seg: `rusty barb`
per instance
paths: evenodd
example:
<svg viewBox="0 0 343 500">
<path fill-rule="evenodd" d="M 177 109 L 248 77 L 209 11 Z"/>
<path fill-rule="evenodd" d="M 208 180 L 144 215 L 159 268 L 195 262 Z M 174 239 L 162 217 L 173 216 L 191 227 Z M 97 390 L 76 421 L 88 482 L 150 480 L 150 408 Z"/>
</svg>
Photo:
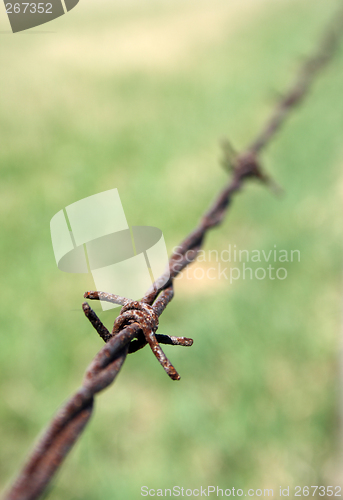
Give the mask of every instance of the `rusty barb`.
<svg viewBox="0 0 343 500">
<path fill-rule="evenodd" d="M 60 409 L 50 423 L 12 485 L 4 496 L 3 500 L 34 500 L 42 495 L 56 472 L 91 417 L 95 395 L 107 387 L 113 382 L 125 360 L 128 353 L 134 353 L 148 344 L 156 357 L 172 380 L 177 380 L 181 377 L 161 349 L 160 344 L 190 346 L 194 343 L 192 339 L 181 337 L 172 337 L 156 334 L 159 318 L 174 296 L 173 283 L 175 277 L 187 266 L 196 259 L 208 231 L 221 223 L 235 194 L 241 189 L 247 180 L 256 179 L 276 189 L 275 183 L 265 174 L 260 165 L 259 154 L 269 143 L 290 113 L 307 95 L 314 80 L 332 58 L 339 45 L 343 29 L 343 9 L 328 28 L 315 53 L 304 62 L 294 83 L 285 95 L 277 104 L 270 118 L 256 139 L 244 152 L 237 154 L 227 141 L 224 145 L 224 166 L 230 169 L 232 178 L 218 195 L 195 229 L 179 245 L 176 252 L 171 255 L 169 262 L 170 277 L 168 282 L 162 286 L 165 280 L 159 278 L 140 301 L 134 301 L 104 292 L 96 291 L 86 292 L 85 297 L 91 300 L 103 300 L 122 305 L 122 309 L 110 333 L 87 303 L 82 305 L 84 313 L 105 343 L 103 347 L 93 360 L 87 370 L 81 387 Z"/>
<path fill-rule="evenodd" d="M 112 294 L 93 291 L 84 293 L 85 298 L 105 301 L 122 305 L 121 313 L 117 318 L 115 322 L 111 334 L 86 302 L 82 306 L 85 314 L 102 339 L 107 342 L 121 331 L 126 326 L 133 324 L 140 330 L 136 339 L 131 341 L 129 345 L 128 353 L 134 353 L 148 344 L 156 357 L 170 378 L 174 380 L 179 380 L 180 376 L 166 356 L 158 343 L 173 345 L 190 346 L 193 344 L 193 339 L 182 337 L 172 337 L 165 335 L 155 335 L 158 325 L 158 310 L 143 301 L 135 301 Z"/>
</svg>

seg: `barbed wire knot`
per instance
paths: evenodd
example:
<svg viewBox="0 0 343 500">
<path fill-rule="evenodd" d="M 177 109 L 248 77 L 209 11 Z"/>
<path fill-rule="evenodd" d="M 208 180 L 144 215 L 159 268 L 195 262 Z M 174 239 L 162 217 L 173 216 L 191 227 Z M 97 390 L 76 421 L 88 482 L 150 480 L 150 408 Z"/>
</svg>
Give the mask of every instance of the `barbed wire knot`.
<svg viewBox="0 0 343 500">
<path fill-rule="evenodd" d="M 96 291 L 89 291 L 84 294 L 84 297 L 94 300 L 101 300 L 122 305 L 122 308 L 119 315 L 116 319 L 111 334 L 95 313 L 86 302 L 82 306 L 85 314 L 102 339 L 107 342 L 113 337 L 119 334 L 119 332 L 128 326 L 135 323 L 139 326 L 139 331 L 136 338 L 129 343 L 128 352 L 132 353 L 136 352 L 148 344 L 154 354 L 168 375 L 173 380 L 179 380 L 180 376 L 161 348 L 158 342 L 171 345 L 191 346 L 194 340 L 184 337 L 174 337 L 166 335 L 155 335 L 159 324 L 158 314 L 154 307 L 142 301 L 136 301 L 108 293 Z"/>
</svg>

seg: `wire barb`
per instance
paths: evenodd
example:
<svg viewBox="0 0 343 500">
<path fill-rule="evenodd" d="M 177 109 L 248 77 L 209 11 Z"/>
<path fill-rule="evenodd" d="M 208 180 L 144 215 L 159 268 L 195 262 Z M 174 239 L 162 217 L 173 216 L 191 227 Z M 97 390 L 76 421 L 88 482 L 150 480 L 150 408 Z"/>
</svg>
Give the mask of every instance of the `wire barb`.
<svg viewBox="0 0 343 500">
<path fill-rule="evenodd" d="M 180 337 L 170 337 L 166 335 L 155 335 L 158 325 L 158 315 L 154 308 L 143 302 L 134 301 L 116 295 L 95 291 L 89 291 L 84 294 L 84 297 L 96 300 L 105 300 L 109 302 L 119 303 L 123 304 L 120 314 L 115 321 L 112 333 L 108 331 L 96 314 L 86 302 L 82 305 L 85 314 L 102 339 L 106 342 L 126 326 L 135 322 L 139 327 L 144 337 L 139 337 L 140 331 L 137 335 L 138 339 L 132 341 L 129 347 L 129 353 L 137 352 L 148 344 L 152 351 L 170 378 L 174 380 L 179 380 L 180 376 L 164 353 L 159 344 L 159 338 L 161 343 L 173 345 L 190 346 L 193 344 L 193 340 L 188 338 Z"/>
<path fill-rule="evenodd" d="M 146 343 L 148 343 L 152 351 L 170 378 L 174 380 L 179 380 L 180 376 L 162 350 L 156 338 L 155 333 L 158 327 L 158 316 L 153 307 L 147 304 L 136 301 L 128 301 L 127 303 L 122 309 L 120 314 L 116 320 L 112 331 L 112 335 L 116 335 L 125 326 L 132 323 L 137 323 L 142 331 L 145 338 Z"/>
<path fill-rule="evenodd" d="M 96 314 L 90 307 L 86 302 L 82 304 L 82 307 L 86 317 L 88 318 L 94 328 L 95 328 L 99 335 L 104 341 L 104 342 L 108 342 L 112 336 L 112 335 L 103 324 Z"/>
</svg>

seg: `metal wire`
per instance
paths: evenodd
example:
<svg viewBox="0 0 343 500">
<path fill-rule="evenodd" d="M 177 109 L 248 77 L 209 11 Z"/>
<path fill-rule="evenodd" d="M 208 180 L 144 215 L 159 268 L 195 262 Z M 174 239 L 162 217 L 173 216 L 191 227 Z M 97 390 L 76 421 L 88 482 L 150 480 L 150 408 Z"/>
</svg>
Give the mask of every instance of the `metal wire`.
<svg viewBox="0 0 343 500">
<path fill-rule="evenodd" d="M 169 263 L 170 279 L 162 288 L 159 284 L 166 281 L 160 278 L 140 301 L 134 301 L 102 292 L 87 292 L 84 297 L 94 300 L 106 300 L 124 305 L 110 333 L 87 303 L 83 304 L 84 313 L 106 344 L 94 358 L 87 370 L 80 388 L 60 409 L 50 423 L 11 487 L 4 496 L 2 500 L 35 500 L 44 492 L 57 470 L 84 429 L 92 414 L 95 395 L 107 387 L 114 381 L 124 362 L 128 353 L 134 352 L 148 344 L 169 376 L 173 379 L 179 380 L 179 375 L 160 347 L 160 343 L 188 346 L 192 345 L 192 339 L 157 335 L 158 319 L 174 296 L 173 280 L 183 269 L 196 259 L 208 231 L 222 222 L 234 195 L 241 189 L 246 181 L 254 178 L 273 186 L 272 180 L 268 178 L 261 168 L 258 155 L 269 143 L 290 113 L 305 97 L 316 77 L 332 58 L 339 44 L 343 29 L 343 12 L 340 12 L 326 31 L 314 55 L 308 58 L 302 66 L 295 82 L 277 105 L 272 115 L 254 142 L 242 153 L 234 155 L 230 145 L 226 144 L 224 150 L 225 155 L 224 163 L 232 168 L 232 179 L 216 198 L 195 229 L 180 244 L 170 258 Z"/>
</svg>

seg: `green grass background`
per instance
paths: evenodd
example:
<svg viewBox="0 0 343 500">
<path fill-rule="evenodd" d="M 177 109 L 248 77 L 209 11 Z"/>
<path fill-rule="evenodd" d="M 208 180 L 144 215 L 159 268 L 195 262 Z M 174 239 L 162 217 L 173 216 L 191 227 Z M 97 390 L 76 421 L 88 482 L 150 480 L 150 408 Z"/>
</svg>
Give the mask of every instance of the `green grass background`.
<svg viewBox="0 0 343 500">
<path fill-rule="evenodd" d="M 219 139 L 227 135 L 238 150 L 251 142 L 269 114 L 279 94 L 287 88 L 304 56 L 309 53 L 338 5 L 335 0 L 231 0 L 102 1 L 83 0 L 70 14 L 26 33 L 12 35 L 2 6 L 0 32 L 0 274 L 1 280 L 0 335 L 0 487 L 6 487 L 38 435 L 61 403 L 79 386 L 85 369 L 102 344 L 80 309 L 84 291 L 93 287 L 89 276 L 65 274 L 56 269 L 48 225 L 53 215 L 70 203 L 107 189 L 118 188 L 130 225 L 152 225 L 162 228 L 169 251 L 191 230 L 228 175 L 219 165 Z M 192 349 L 165 347 L 182 378 L 178 383 L 170 381 L 147 348 L 128 358 L 115 384 L 97 398 L 94 417 L 54 481 L 47 498 L 70 500 L 139 499 L 141 486 L 168 488 L 177 485 L 189 488 L 211 485 L 227 488 L 274 488 L 276 498 L 279 486 L 339 484 L 341 465 L 339 358 L 342 292 L 343 104 L 343 50 L 316 83 L 304 105 L 296 111 L 262 158 L 266 169 L 286 191 L 279 199 L 264 187 L 251 183 L 237 196 L 223 225 L 209 235 L 204 248 L 222 251 L 230 244 L 244 250 L 300 249 L 301 263 L 287 263 L 288 277 L 283 281 L 240 280 L 231 285 L 225 280 L 208 281 L 184 280 L 175 283 L 175 299 L 160 320 L 160 333 L 194 337 Z M 99 312 L 103 321 L 110 327 L 116 314 Z"/>
</svg>

